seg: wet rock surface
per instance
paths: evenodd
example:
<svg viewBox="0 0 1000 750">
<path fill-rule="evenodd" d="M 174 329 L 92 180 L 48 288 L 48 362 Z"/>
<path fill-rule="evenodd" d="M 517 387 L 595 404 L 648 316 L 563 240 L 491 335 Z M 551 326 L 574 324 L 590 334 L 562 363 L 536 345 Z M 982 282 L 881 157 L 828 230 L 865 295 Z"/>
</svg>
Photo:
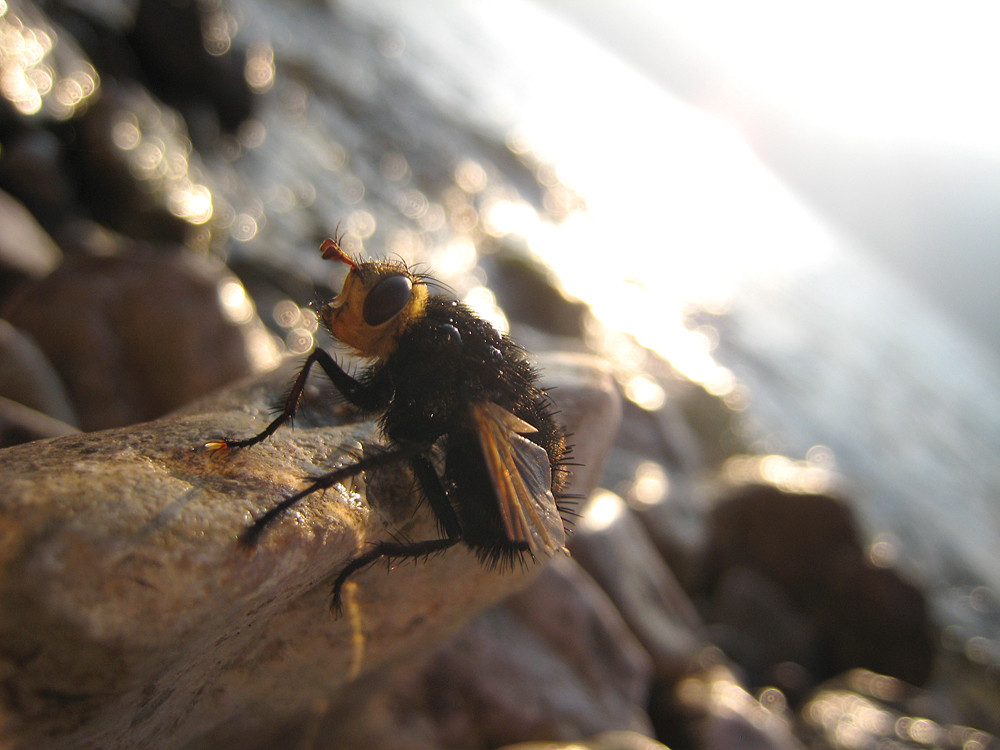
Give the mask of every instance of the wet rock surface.
<svg viewBox="0 0 1000 750">
<path fill-rule="evenodd" d="M 305 478 L 346 458 L 375 437 L 372 423 L 348 422 L 338 427 L 313 426 L 331 418 L 328 404 L 259 448 L 239 451 L 224 460 L 202 449 L 207 438 L 255 431 L 290 377 L 287 368 L 187 409 L 184 414 L 126 428 L 30 443 L 3 451 L 0 464 L 4 559 L 0 580 L 0 630 L 9 700 L 5 707 L 7 737 L 26 746 L 73 747 L 109 745 L 159 747 L 241 742 L 310 713 L 316 700 L 330 700 L 352 680 L 371 675 L 379 665 L 421 649 L 455 629 L 471 615 L 524 583 L 533 566 L 507 573 L 485 570 L 465 548 L 390 572 L 379 566 L 357 576 L 348 596 L 345 617 L 332 619 L 329 610 L 331 578 L 365 543 L 399 537 L 437 538 L 433 520 L 413 495 L 413 481 L 391 476 L 366 495 L 360 483 L 350 490 L 333 489 L 306 501 L 273 526 L 251 554 L 236 542 L 236 535 L 277 500 L 301 487 Z M 555 380 L 568 394 L 582 388 L 593 417 L 613 425 L 617 397 L 606 375 L 581 360 L 553 368 Z M 598 466 L 611 436 L 593 433 L 576 447 L 592 466 Z M 577 424 L 569 410 L 564 412 L 569 426 Z"/>
</svg>

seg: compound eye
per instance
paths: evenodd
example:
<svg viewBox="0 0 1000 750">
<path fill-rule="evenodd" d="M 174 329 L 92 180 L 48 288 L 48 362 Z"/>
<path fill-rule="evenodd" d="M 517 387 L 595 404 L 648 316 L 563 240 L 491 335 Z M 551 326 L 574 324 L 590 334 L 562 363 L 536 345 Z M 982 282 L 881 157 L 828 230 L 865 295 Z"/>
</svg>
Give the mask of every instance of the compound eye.
<svg viewBox="0 0 1000 750">
<path fill-rule="evenodd" d="M 379 281 L 371 290 L 366 297 L 363 307 L 363 317 L 366 324 L 373 327 L 383 324 L 399 313 L 405 306 L 410 299 L 412 288 L 412 281 L 405 275 L 393 275 Z"/>
</svg>

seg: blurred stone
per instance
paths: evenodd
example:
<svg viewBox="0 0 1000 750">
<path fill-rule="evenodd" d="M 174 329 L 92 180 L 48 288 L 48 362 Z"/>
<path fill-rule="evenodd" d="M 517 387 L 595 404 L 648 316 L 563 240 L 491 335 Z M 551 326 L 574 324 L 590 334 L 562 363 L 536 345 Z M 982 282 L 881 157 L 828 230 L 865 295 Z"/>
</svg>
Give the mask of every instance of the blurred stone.
<svg viewBox="0 0 1000 750">
<path fill-rule="evenodd" d="M 859 666 L 896 677 L 916 685 L 924 685 L 931 677 L 938 645 L 937 628 L 932 622 L 925 593 L 893 570 L 874 566 L 865 557 L 842 562 L 833 579 L 826 620 L 827 638 L 833 649 L 835 664 L 844 668 Z"/>
<path fill-rule="evenodd" d="M 737 569 L 753 570 L 774 582 L 809 621 L 802 642 L 807 642 L 814 631 L 818 639 L 810 662 L 816 665 L 815 677 L 820 680 L 856 666 L 878 669 L 919 685 L 929 678 L 937 643 L 924 594 L 893 570 L 875 567 L 865 555 L 853 513 L 845 501 L 831 495 L 784 491 L 771 485 L 753 484 L 733 490 L 710 514 L 705 588 L 714 597 L 728 570 Z"/>
<path fill-rule="evenodd" d="M 570 300 L 560 289 L 558 282 L 550 270 L 515 250 L 485 255 L 484 260 L 491 284 L 496 293 L 498 302 L 512 320 L 526 324 L 553 335 L 583 339 L 583 322 L 588 311 L 587 305 L 579 301 Z"/>
<path fill-rule="evenodd" d="M 267 367 L 277 356 L 239 283 L 219 263 L 188 253 L 155 253 L 136 250 L 128 255 L 109 257 L 72 257 L 46 279 L 22 288 L 3 310 L 6 318 L 34 338 L 54 366 L 69 393 L 83 429 L 90 430 L 123 425 L 153 418 L 235 379 Z"/>
<path fill-rule="evenodd" d="M 821 747 L 833 750 L 853 750 L 857 748 L 933 748 L 937 750 L 997 750 L 1000 746 L 1000 739 L 980 730 L 948 723 L 935 716 L 934 701 L 927 693 L 895 679 L 865 670 L 854 670 L 825 684 L 799 711 L 805 736 L 811 747 Z"/>
<path fill-rule="evenodd" d="M 700 620 L 694 607 L 649 540 L 642 525 L 618 496 L 603 490 L 595 494 L 581 512 L 570 547 L 576 561 L 593 577 L 619 609 L 632 631 L 652 657 L 658 680 L 671 681 L 688 668 L 691 660 L 703 645 Z"/>
<path fill-rule="evenodd" d="M 651 670 L 648 658 L 601 591 L 570 559 L 557 558 L 523 591 L 481 615 L 423 660 L 403 662 L 385 676 L 387 684 L 368 684 L 365 689 L 348 691 L 319 733 L 337 748 L 404 747 L 414 748 L 491 747 L 529 739 L 576 740 L 606 729 L 629 729 L 649 734 L 651 726 L 645 712 Z"/>
<path fill-rule="evenodd" d="M 680 735 L 677 745 L 705 750 L 804 750 L 805 746 L 794 735 L 794 716 L 788 711 L 780 692 L 773 690 L 766 694 L 767 704 L 763 704 L 748 693 L 728 668 L 721 664 L 708 664 L 678 682 L 672 701 L 676 701 L 676 710 L 687 719 L 676 731 Z M 673 739 L 668 736 L 667 741 L 674 745 Z"/>
<path fill-rule="evenodd" d="M 601 733 L 586 739 L 569 743 L 547 742 L 527 742 L 504 746 L 499 750 L 670 750 L 666 746 L 649 737 L 635 732 L 625 731 L 613 731 Z"/>
<path fill-rule="evenodd" d="M 80 432 L 77 428 L 17 402 L 0 396 L 0 448 L 3 448 L 45 438 L 55 437 Z"/>
<path fill-rule="evenodd" d="M 0 127 L 5 133 L 18 126 L 66 122 L 78 114 L 95 98 L 100 88 L 100 81 L 96 71 L 72 37 L 51 21 L 39 5 L 29 0 L 5 0 L 0 18 L 0 36 L 2 47 L 4 85 L 0 89 Z"/>
<path fill-rule="evenodd" d="M 722 575 L 710 606 L 711 625 L 709 629 L 712 643 L 719 647 L 739 665 L 750 685 L 772 684 L 788 693 L 789 688 L 802 689 L 802 684 L 787 685 L 773 682 L 773 678 L 781 674 L 773 669 L 776 665 L 790 662 L 802 665 L 810 672 L 817 672 L 818 638 L 814 623 L 796 608 L 784 590 L 769 578 L 752 569 L 735 566 Z"/>
<path fill-rule="evenodd" d="M 214 112 L 223 129 L 231 132 L 252 113 L 253 96 L 244 74 L 246 59 L 245 51 L 233 41 L 238 24 L 221 2 L 208 3 L 195 0 L 175 0 L 169 3 L 158 0 L 139 0 L 129 40 L 151 85 L 163 100 L 185 111 L 193 106 L 209 108 Z"/>
<path fill-rule="evenodd" d="M 7 229 L 0 240 L 0 253 L 4 267 L 13 266 L 32 278 L 37 278 L 51 272 L 59 263 L 62 254 L 38 223 L 51 230 L 62 222 L 71 210 L 75 195 L 67 167 L 62 158 L 62 147 L 57 137 L 45 129 L 32 129 L 8 138 L 0 152 L 0 182 L 6 191 L 17 197 L 16 201 L 5 193 L 0 193 L 0 215 Z"/>
<path fill-rule="evenodd" d="M 540 699 L 558 705 L 568 701 L 571 686 L 581 695 L 576 711 L 574 732 L 590 733 L 610 729 L 631 729 L 647 733 L 652 731 L 646 711 L 653 667 L 649 654 L 636 638 L 613 603 L 591 577 L 573 559 L 559 558 L 544 570 L 531 586 L 507 599 L 501 606 L 514 614 L 543 642 L 555 668 L 551 672 L 535 664 L 530 668 L 537 673 L 536 683 L 548 683 L 541 691 Z M 568 671 L 575 676 L 576 685 L 566 685 L 562 678 Z M 559 722 L 550 717 L 553 727 L 558 727 Z"/>
<path fill-rule="evenodd" d="M 76 425 L 77 418 L 61 381 L 50 362 L 35 341 L 5 320 L 0 319 L 0 396 L 18 403 L 68 425 Z M 58 432 L 47 436 L 66 433 Z"/>
<path fill-rule="evenodd" d="M 108 228 L 133 238 L 180 243 L 199 233 L 207 236 L 214 210 L 212 193 L 198 155 L 192 147 L 183 118 L 174 110 L 153 98 L 145 89 L 131 81 L 123 81 L 108 87 L 101 98 L 80 121 L 78 128 L 80 160 L 78 172 L 81 183 L 80 198 L 85 201 L 90 215 Z"/>
<path fill-rule="evenodd" d="M 852 511 L 844 501 L 834 496 L 785 492 L 771 485 L 757 484 L 736 488 L 718 502 L 708 517 L 709 537 L 706 565 L 707 585 L 712 588 L 724 571 L 737 566 L 754 569 L 776 582 L 798 603 L 812 604 L 824 601 L 831 584 L 830 576 L 837 561 L 846 557 L 856 558 L 862 555 L 860 536 Z"/>
<path fill-rule="evenodd" d="M 7 298 L 16 286 L 28 280 L 40 279 L 52 272 L 60 263 L 63 254 L 23 205 L 6 193 L 0 190 L 0 226 L 4 227 L 0 235 L 0 303 Z M 0 152 L 0 170 L 6 162 L 4 152 Z"/>
<path fill-rule="evenodd" d="M 102 432 L 34 442 L 0 451 L 0 638 L 5 689 L 0 697 L 3 741 L 21 747 L 69 748 L 123 746 L 154 748 L 278 747 L 295 745 L 313 733 L 336 698 L 356 678 L 359 691 L 384 663 L 415 659 L 481 609 L 524 584 L 532 570 L 486 571 L 464 547 L 391 571 L 377 565 L 354 577 L 347 591 L 345 616 L 332 621 L 328 609 L 332 576 L 366 544 L 389 539 L 434 537 L 438 531 L 427 505 L 395 494 L 414 487 L 409 476 L 381 477 L 368 494 L 361 479 L 304 501 L 271 528 L 252 555 L 236 545 L 236 535 L 277 500 L 303 487 L 304 479 L 349 458 L 375 437 L 375 424 L 357 421 L 331 428 L 343 410 L 319 388 L 311 386 L 295 429 L 282 429 L 264 444 L 222 458 L 200 449 L 205 441 L 220 435 L 250 435 L 267 423 L 271 404 L 281 397 L 298 363 L 290 360 L 277 371 L 226 390 L 159 421 Z M 576 368 L 546 368 L 562 418 L 575 435 L 581 455 L 602 455 L 611 436 L 580 427 L 606 420 L 616 392 L 608 381 L 604 400 L 574 398 L 576 382 L 592 395 L 597 376 L 580 360 Z M 571 401 L 588 411 L 581 413 L 566 408 Z"/>
</svg>

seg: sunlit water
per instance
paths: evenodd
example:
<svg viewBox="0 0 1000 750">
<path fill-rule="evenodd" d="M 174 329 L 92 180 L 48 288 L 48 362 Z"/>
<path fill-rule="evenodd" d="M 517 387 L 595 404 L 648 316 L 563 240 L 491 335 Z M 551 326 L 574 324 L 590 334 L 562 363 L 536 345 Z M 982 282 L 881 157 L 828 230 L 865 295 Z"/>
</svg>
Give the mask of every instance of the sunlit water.
<svg viewBox="0 0 1000 750">
<path fill-rule="evenodd" d="M 522 233 L 559 274 L 568 290 L 589 302 L 607 325 L 627 331 L 671 359 L 679 369 L 724 395 L 739 382 L 749 386 L 751 430 L 760 449 L 804 457 L 817 446 L 829 446 L 871 532 L 905 567 L 944 588 L 983 585 L 1000 592 L 1000 460 L 1000 367 L 980 345 L 893 276 L 831 230 L 758 162 L 737 134 L 726 125 L 678 101 L 556 17 L 531 4 L 514 2 L 499 7 L 456 3 L 437 15 L 424 3 L 378 6 L 413 44 L 433 48 L 446 67 L 466 73 L 492 115 L 516 121 L 516 133 L 558 164 L 559 177 L 584 194 L 590 211 L 555 229 L 529 211 L 509 213 L 506 228 Z M 466 40 L 489 38 L 485 57 Z M 693 327 L 688 313 L 699 308 L 710 311 Z"/>
</svg>

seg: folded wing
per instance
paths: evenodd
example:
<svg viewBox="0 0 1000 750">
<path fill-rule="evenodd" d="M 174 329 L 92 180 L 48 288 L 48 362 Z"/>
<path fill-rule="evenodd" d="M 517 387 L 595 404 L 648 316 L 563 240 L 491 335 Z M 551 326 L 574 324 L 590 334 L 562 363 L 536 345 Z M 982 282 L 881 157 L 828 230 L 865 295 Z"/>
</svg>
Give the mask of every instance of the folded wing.
<svg viewBox="0 0 1000 750">
<path fill-rule="evenodd" d="M 496 492 L 507 536 L 512 542 L 526 543 L 533 557 L 550 556 L 559 551 L 565 551 L 565 528 L 551 489 L 551 467 L 548 455 L 544 449 L 523 436 L 538 431 L 534 427 L 495 403 L 485 402 L 472 405 L 473 414 L 486 465 Z"/>
</svg>

